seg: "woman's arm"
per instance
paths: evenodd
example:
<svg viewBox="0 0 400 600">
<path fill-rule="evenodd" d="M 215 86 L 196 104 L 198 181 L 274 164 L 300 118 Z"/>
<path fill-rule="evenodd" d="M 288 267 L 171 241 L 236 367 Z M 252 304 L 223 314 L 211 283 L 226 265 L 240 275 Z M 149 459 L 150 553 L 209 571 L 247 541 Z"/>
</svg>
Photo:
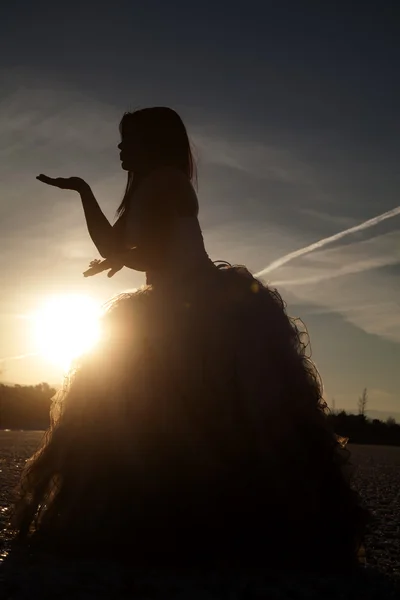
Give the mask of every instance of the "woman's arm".
<svg viewBox="0 0 400 600">
<path fill-rule="evenodd" d="M 167 251 L 171 215 L 165 211 L 165 203 L 160 204 L 160 197 L 156 195 L 149 195 L 143 199 L 143 208 L 134 215 L 128 213 L 126 217 L 122 217 L 112 226 L 114 239 L 119 243 L 117 249 L 109 254 L 104 261 L 96 260 L 91 262 L 88 269 L 83 273 L 86 278 L 105 271 L 109 271 L 108 277 L 112 277 L 125 266 L 136 271 L 144 272 L 162 267 L 162 258 Z M 126 240 L 126 233 L 128 223 L 128 240 Z"/>
<path fill-rule="evenodd" d="M 125 266 L 134 270 L 142 272 L 146 272 L 149 268 L 149 263 L 146 255 L 138 248 L 134 248 L 120 253 L 117 253 L 102 261 L 98 260 L 95 260 L 90 263 L 89 268 L 82 274 L 86 277 L 89 277 L 105 271 L 109 271 L 108 277 L 112 277 Z"/>
<path fill-rule="evenodd" d="M 65 178 L 51 178 L 45 175 L 40 175 L 36 178 L 42 182 L 63 189 L 67 189 L 76 191 L 80 194 L 81 198 L 89 234 L 98 251 L 103 258 L 108 258 L 122 250 L 123 246 L 117 232 L 109 222 L 102 211 L 89 185 L 82 179 L 77 177 Z"/>
<path fill-rule="evenodd" d="M 89 234 L 100 255 L 104 258 L 108 258 L 122 250 L 122 245 L 116 234 L 118 230 L 113 227 L 109 222 L 102 211 L 89 185 L 84 182 L 82 186 L 78 191 L 81 197 L 84 213 Z"/>
</svg>

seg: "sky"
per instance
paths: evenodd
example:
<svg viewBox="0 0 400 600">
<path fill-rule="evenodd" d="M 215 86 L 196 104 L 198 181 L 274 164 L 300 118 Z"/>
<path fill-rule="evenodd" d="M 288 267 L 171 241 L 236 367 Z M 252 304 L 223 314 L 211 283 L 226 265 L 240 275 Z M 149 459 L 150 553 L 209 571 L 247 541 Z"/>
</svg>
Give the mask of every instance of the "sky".
<svg viewBox="0 0 400 600">
<path fill-rule="evenodd" d="M 301 318 L 309 330 L 313 357 L 322 376 L 328 405 L 355 411 L 362 389 L 368 387 L 370 415 L 400 414 L 400 215 L 395 215 L 279 264 L 280 258 L 399 207 L 400 93 L 400 36 L 395 2 L 334 3 L 253 1 L 192 3 L 162 0 L 58 3 L 47 1 L 13 1 L 0 10 L 0 367 L 2 380 L 27 384 L 44 380 L 56 384 L 62 375 L 51 363 L 36 354 L 29 317 L 51 294 L 81 293 L 100 301 L 143 284 L 143 276 L 125 268 L 111 280 L 104 276 L 85 279 L 81 274 L 97 253 L 88 235 L 78 194 L 46 187 L 35 180 L 37 174 L 84 177 L 90 184 L 106 215 L 112 220 L 123 193 L 126 174 L 120 170 L 118 123 L 125 110 L 152 105 L 169 105 L 181 113 L 195 147 L 199 173 L 200 219 L 210 257 L 245 264 L 256 274 L 278 260 L 263 279 L 277 288 L 287 302 L 289 315 Z"/>
</svg>

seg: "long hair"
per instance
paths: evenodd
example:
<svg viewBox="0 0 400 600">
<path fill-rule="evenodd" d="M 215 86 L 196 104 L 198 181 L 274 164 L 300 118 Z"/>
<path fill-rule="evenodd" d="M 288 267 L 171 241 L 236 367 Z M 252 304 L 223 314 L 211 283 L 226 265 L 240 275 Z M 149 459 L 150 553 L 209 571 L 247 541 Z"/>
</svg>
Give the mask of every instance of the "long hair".
<svg viewBox="0 0 400 600">
<path fill-rule="evenodd" d="M 165 166 L 172 166 L 182 171 L 192 183 L 196 184 L 196 166 L 191 145 L 185 125 L 179 115 L 169 107 L 151 107 L 125 113 L 120 123 L 120 132 L 122 139 L 129 139 L 132 132 L 140 146 L 145 166 L 144 170 L 140 173 L 129 171 L 124 195 L 121 203 L 117 210 L 118 217 L 126 210 L 131 195 L 144 176 L 149 172 L 157 168 Z"/>
<path fill-rule="evenodd" d="M 76 553 L 78 548 L 112 547 L 115 553 L 135 554 L 136 563 L 165 565 L 168 560 L 175 565 L 225 562 L 244 566 L 274 564 L 279 567 L 344 568 L 356 565 L 356 553 L 364 535 L 366 515 L 343 473 L 349 459 L 327 421 L 320 377 L 308 354 L 308 335 L 287 315 L 281 295 L 258 282 L 243 268 L 224 268 L 175 292 L 172 299 L 161 297 L 151 288 L 116 298 L 105 313 L 103 340 L 95 352 L 81 362 L 56 407 L 58 412 L 41 448 L 28 464 L 22 478 L 13 522 L 22 539 L 30 536 Z"/>
</svg>

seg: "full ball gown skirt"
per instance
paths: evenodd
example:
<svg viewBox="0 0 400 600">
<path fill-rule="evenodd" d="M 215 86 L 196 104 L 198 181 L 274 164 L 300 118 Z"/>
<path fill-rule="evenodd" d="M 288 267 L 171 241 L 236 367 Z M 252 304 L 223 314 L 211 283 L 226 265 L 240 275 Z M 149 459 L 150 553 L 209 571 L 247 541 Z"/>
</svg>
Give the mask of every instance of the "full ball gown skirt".
<svg viewBox="0 0 400 600">
<path fill-rule="evenodd" d="M 26 467 L 14 516 L 21 538 L 60 553 L 119 556 L 138 565 L 165 566 L 276 566 L 280 568 L 345 569 L 355 566 L 366 517 L 343 472 L 348 458 L 327 423 L 318 374 L 306 354 L 307 338 L 287 316 L 280 296 L 253 278 L 244 267 L 211 267 L 172 285 L 148 286 L 132 294 L 122 294 L 109 302 L 102 320 L 102 338 L 95 350 L 80 359 L 53 405 L 52 423 L 42 446 Z"/>
</svg>

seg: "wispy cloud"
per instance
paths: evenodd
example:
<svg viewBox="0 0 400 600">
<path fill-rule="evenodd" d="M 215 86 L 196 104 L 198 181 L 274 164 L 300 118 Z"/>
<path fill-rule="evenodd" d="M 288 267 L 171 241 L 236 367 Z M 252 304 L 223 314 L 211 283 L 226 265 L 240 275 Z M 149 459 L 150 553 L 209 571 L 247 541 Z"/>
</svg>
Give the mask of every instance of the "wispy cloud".
<svg viewBox="0 0 400 600">
<path fill-rule="evenodd" d="M 316 312 L 337 313 L 364 331 L 377 335 L 391 341 L 400 342 L 400 280 L 384 267 L 396 268 L 400 263 L 400 229 L 379 236 L 330 249 L 321 249 L 312 254 L 300 258 L 298 264 L 287 264 L 277 269 L 277 277 L 271 279 L 271 284 L 281 289 L 286 289 L 292 297 L 293 302 L 316 306 Z"/>
<path fill-rule="evenodd" d="M 365 240 L 360 241 L 341 247 L 323 252 L 317 252 L 311 256 L 311 260 L 307 262 L 312 264 L 308 267 L 302 264 L 296 271 L 296 276 L 292 279 L 274 279 L 274 285 L 288 287 L 304 286 L 318 283 L 335 278 L 354 274 L 400 263 L 400 231 L 394 231 Z"/>
<path fill-rule="evenodd" d="M 0 364 L 3 363 L 10 361 L 22 360 L 28 358 L 35 356 L 37 356 L 37 353 L 27 353 L 25 354 L 11 356 L 0 358 Z"/>
<path fill-rule="evenodd" d="M 400 206 L 399 206 L 382 214 L 328 237 L 324 238 L 305 247 L 289 253 L 286 255 L 274 261 L 257 273 L 256 272 L 256 277 L 261 277 L 283 266 L 293 260 L 300 257 L 322 248 L 331 243 L 338 241 L 351 234 L 365 230 L 371 227 L 375 226 L 384 221 L 400 215 Z"/>
<path fill-rule="evenodd" d="M 321 222 L 325 224 L 329 224 L 330 227 L 335 226 L 338 228 L 346 229 L 350 227 L 353 220 L 346 216 L 329 214 L 320 210 L 317 210 L 309 208 L 300 208 L 299 213 L 306 216 Z"/>
<path fill-rule="evenodd" d="M 216 135 L 207 135 L 195 131 L 194 140 L 200 155 L 201 162 L 227 167 L 247 174 L 257 178 L 300 184 L 310 184 L 314 179 L 310 166 L 303 162 L 287 148 L 241 140 L 236 138 L 226 139 Z"/>
</svg>

